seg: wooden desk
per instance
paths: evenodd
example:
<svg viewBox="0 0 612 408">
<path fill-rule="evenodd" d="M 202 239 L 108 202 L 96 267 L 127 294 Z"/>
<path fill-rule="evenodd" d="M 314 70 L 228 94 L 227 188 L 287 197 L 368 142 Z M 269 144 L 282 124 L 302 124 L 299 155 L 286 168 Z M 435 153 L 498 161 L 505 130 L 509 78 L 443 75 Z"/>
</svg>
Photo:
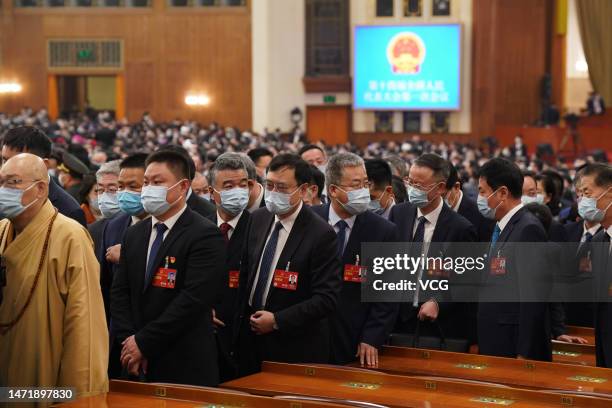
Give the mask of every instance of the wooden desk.
<svg viewBox="0 0 612 408">
<path fill-rule="evenodd" d="M 565 342 L 552 341 L 553 353 L 553 362 L 565 364 L 570 364 L 588 366 L 596 366 L 596 362 L 595 347 L 593 343 L 584 345 L 572 343 L 563 343 Z"/>
<path fill-rule="evenodd" d="M 551 389 L 608 394 L 612 397 L 612 370 L 603 368 L 576 366 L 554 363 L 486 356 L 470 354 L 428 350 L 400 347 L 390 347 L 384 346 L 379 359 L 379 371 L 397 375 L 422 375 L 448 378 L 450 377 L 503 384 L 515 387 L 531 389 Z"/>
<path fill-rule="evenodd" d="M 147 384 L 112 380 L 110 384 L 110 392 L 107 394 L 80 398 L 71 402 L 58 405 L 59 407 L 82 408 L 142 408 L 146 407 L 171 408 L 243 407 L 297 408 L 334 408 L 347 407 L 347 405 L 337 403 L 306 401 L 297 399 L 291 400 L 278 399 L 251 395 L 244 393 L 221 389 L 164 384 Z"/>
<path fill-rule="evenodd" d="M 563 406 L 598 407 L 611 407 L 612 399 L 597 397 L 568 395 L 512 388 L 505 386 L 462 382 L 457 380 L 447 379 L 399 376 L 363 370 L 302 365 L 295 365 L 265 362 L 260 373 L 222 384 L 222 387 L 267 396 L 276 395 L 280 393 L 310 396 L 325 396 L 344 399 L 366 401 L 393 407 L 408 407 L 449 408 L 510 406 L 514 408 L 557 407 Z"/>
<path fill-rule="evenodd" d="M 587 340 L 589 345 L 595 345 L 595 338 L 594 329 L 589 327 L 570 326 L 566 326 L 568 336 L 569 335 L 580 336 Z"/>
</svg>

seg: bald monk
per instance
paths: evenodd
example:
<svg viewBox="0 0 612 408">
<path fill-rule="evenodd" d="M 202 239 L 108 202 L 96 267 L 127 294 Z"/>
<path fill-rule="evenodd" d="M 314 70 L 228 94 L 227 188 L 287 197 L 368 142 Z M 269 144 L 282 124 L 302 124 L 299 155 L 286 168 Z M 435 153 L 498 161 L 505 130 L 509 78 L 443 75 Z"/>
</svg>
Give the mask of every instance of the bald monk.
<svg viewBox="0 0 612 408">
<path fill-rule="evenodd" d="M 0 170 L 0 218 L 6 218 L 0 222 L 0 253 L 4 278 L 0 285 L 4 299 L 0 301 L 0 386 L 75 387 L 78 396 L 91 395 L 107 391 L 108 334 L 99 280 L 99 266 L 96 260 L 91 239 L 85 228 L 72 219 L 58 213 L 48 199 L 48 183 L 47 170 L 42 159 L 32 154 L 24 153 L 7 160 Z"/>
</svg>

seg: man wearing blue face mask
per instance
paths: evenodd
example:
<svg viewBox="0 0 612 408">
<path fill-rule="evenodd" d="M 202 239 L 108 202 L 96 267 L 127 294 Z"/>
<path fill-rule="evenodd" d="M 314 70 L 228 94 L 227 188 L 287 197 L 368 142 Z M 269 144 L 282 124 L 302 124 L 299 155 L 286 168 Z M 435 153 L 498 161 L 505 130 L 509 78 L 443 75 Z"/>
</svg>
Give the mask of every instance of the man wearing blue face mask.
<svg viewBox="0 0 612 408">
<path fill-rule="evenodd" d="M 392 182 L 392 174 L 390 166 L 385 160 L 379 159 L 372 159 L 365 162 L 365 166 L 370 184 L 370 199 L 369 210 L 382 217 L 388 219 L 392 208 L 395 204 L 395 200 Z"/>
<path fill-rule="evenodd" d="M 592 238 L 592 260 L 593 282 L 595 305 L 595 337 L 597 366 L 602 367 L 612 368 L 612 253 L 611 249 L 612 227 L 612 165 L 601 163 L 587 164 L 579 173 L 582 196 L 579 202 L 579 209 L 580 215 L 592 221 L 601 223 L 602 229 Z"/>
<path fill-rule="evenodd" d="M 338 241 L 337 256 L 341 261 L 343 282 L 336 311 L 331 318 L 331 331 L 332 363 L 342 365 L 350 363 L 357 358 L 361 365 L 376 368 L 378 364 L 378 350 L 386 341 L 393 327 L 397 315 L 398 305 L 394 303 L 361 303 L 361 284 L 363 277 L 359 274 L 362 263 L 361 244 L 367 242 L 397 242 L 397 231 L 394 225 L 380 216 L 368 211 L 370 199 L 369 181 L 363 159 L 352 153 L 341 153 L 330 157 L 327 168 L 328 195 L 331 203 L 311 208 L 335 229 Z"/>
<path fill-rule="evenodd" d="M 519 168 L 513 163 L 505 159 L 495 158 L 485 163 L 480 171 L 478 206 L 480 211 L 485 217 L 496 221 L 491 241 L 487 266 L 483 271 L 478 312 L 478 345 L 481 354 L 497 356 L 549 361 L 552 359 L 550 318 L 547 300 L 552 282 L 552 274 L 537 251 L 543 249 L 544 245 L 536 246 L 549 240 L 540 221 L 523 206 L 521 199 L 523 188 L 523 176 Z M 517 243 L 537 244 L 517 246 Z M 534 249 L 535 253 L 529 252 L 530 248 Z"/>
<path fill-rule="evenodd" d="M 250 214 L 246 209 L 249 201 L 249 192 L 254 182 L 248 179 L 247 169 L 240 154 L 236 153 L 224 153 L 216 159 L 208 174 L 209 191 L 217 208 L 217 213 L 208 218 L 219 227 L 227 246 L 227 262 L 228 274 L 224 279 L 222 288 L 218 294 L 218 299 L 214 307 L 214 322 L 216 326 L 217 340 L 219 358 L 220 380 L 224 382 L 235 378 L 237 374 L 237 368 L 233 358 L 232 336 L 234 327 L 234 319 L 237 309 L 237 299 L 239 286 L 246 283 L 240 281 L 239 271 Z"/>
<path fill-rule="evenodd" d="M 219 229 L 211 222 L 189 208 L 186 202 L 190 184 L 188 160 L 179 151 L 156 151 L 148 157 L 141 204 L 152 217 L 129 228 L 123 241 L 119 269 L 113 281 L 111 296 L 111 313 L 116 334 L 122 346 L 120 361 L 125 372 L 150 382 L 164 382 L 211 386 L 217 385 L 219 378 L 213 323 L 212 308 L 227 272 L 225 267 L 226 249 Z"/>
<path fill-rule="evenodd" d="M 397 225 L 400 240 L 413 243 L 412 248 L 415 252 L 412 256 L 428 255 L 435 256 L 449 256 L 445 243 L 462 243 L 473 242 L 477 240 L 475 228 L 469 221 L 449 208 L 441 197 L 446 193 L 446 183 L 449 176 L 449 165 L 443 158 L 435 154 L 423 154 L 413 162 L 408 175 L 408 191 L 409 203 L 398 204 L 392 209 L 389 220 Z M 415 333 L 418 324 L 420 334 L 435 336 L 439 335 L 441 329 L 447 336 L 466 338 L 464 324 L 458 308 L 441 301 L 448 294 L 440 293 L 427 296 L 417 289 L 410 302 L 402 303 L 395 330 L 401 333 Z M 421 268 L 417 273 L 418 279 L 429 280 L 429 273 Z M 447 279 L 454 280 L 454 272 L 450 271 Z"/>
<path fill-rule="evenodd" d="M 105 229 L 101 249 L 104 253 L 101 263 L 102 290 L 105 295 L 105 305 L 110 306 L 111 290 L 110 290 L 114 276 L 118 268 L 122 242 L 128 228 L 149 217 L 142 206 L 140 198 L 140 192 L 144 183 L 145 162 L 148 156 L 142 152 L 126 157 L 119 165 L 118 189 L 116 195 L 117 205 L 121 211 L 109 221 Z M 121 345 L 115 342 L 115 332 L 109 319 L 111 343 L 109 366 L 109 377 L 118 378 L 121 373 L 121 366 L 119 360 Z"/>
<path fill-rule="evenodd" d="M 314 213 L 302 201 L 306 194 L 311 174 L 309 165 L 297 155 L 281 154 L 274 157 L 268 168 L 266 180 L 265 208 L 254 211 L 251 215 L 240 272 L 237 350 L 240 376 L 259 371 L 263 360 L 293 363 L 330 363 L 330 337 L 329 316 L 335 311 L 338 294 L 341 288 L 341 275 L 336 234 L 332 227 Z"/>
</svg>

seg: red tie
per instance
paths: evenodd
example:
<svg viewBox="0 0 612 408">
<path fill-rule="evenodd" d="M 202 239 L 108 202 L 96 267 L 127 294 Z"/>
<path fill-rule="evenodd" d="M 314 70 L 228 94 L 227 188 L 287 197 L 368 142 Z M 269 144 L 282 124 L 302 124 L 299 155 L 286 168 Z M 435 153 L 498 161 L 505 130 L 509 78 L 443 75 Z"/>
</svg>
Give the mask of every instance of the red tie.
<svg viewBox="0 0 612 408">
<path fill-rule="evenodd" d="M 232 228 L 232 226 L 228 223 L 225 222 L 221 224 L 220 229 L 223 235 L 223 237 L 226 243 L 230 242 L 229 241 L 229 237 L 228 233 Z"/>
</svg>

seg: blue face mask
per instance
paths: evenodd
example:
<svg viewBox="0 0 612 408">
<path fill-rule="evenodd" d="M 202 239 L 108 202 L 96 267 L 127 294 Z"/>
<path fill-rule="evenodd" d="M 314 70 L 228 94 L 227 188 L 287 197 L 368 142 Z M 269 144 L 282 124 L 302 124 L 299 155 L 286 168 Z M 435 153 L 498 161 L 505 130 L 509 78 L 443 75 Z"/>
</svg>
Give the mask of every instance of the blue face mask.
<svg viewBox="0 0 612 408">
<path fill-rule="evenodd" d="M 479 195 L 477 201 L 477 205 L 480 213 L 486 218 L 491 220 L 495 219 L 496 209 L 501 205 L 501 201 L 495 208 L 490 208 L 488 204 L 488 199 L 494 195 L 500 190 L 497 190 L 487 197 Z"/>
<path fill-rule="evenodd" d="M 117 198 L 117 194 L 105 193 L 98 196 L 98 202 L 99 208 L 101 213 L 104 218 L 111 218 L 121 211 L 119 207 L 118 199 Z"/>
<path fill-rule="evenodd" d="M 363 188 L 346 192 L 339 187 L 337 188 L 343 191 L 347 194 L 348 199 L 347 203 L 343 203 L 337 199 L 336 200 L 348 213 L 352 215 L 356 215 L 361 214 L 368 210 L 371 201 L 369 189 Z"/>
<path fill-rule="evenodd" d="M 170 189 L 172 189 L 178 185 L 182 180 L 170 187 L 162 186 L 147 186 L 142 189 L 141 198 L 142 204 L 146 212 L 156 217 L 162 215 L 168 211 L 172 205 L 180 200 L 180 196 L 174 203 L 168 203 L 167 199 L 167 195 Z"/>
<path fill-rule="evenodd" d="M 220 207 L 226 212 L 233 216 L 237 215 L 240 213 L 247 207 L 249 198 L 249 190 L 246 188 L 234 188 L 229 190 L 223 190 L 220 192 L 216 191 L 220 194 L 221 200 Z"/>
<path fill-rule="evenodd" d="M 427 191 L 421 190 L 413 186 L 409 185 L 408 188 L 408 194 L 409 202 L 420 208 L 427 206 L 431 201 L 428 197 L 428 193 L 432 191 L 436 186 L 435 185 Z"/>
<path fill-rule="evenodd" d="M 590 222 L 594 222 L 599 223 L 604 219 L 606 213 L 612 204 L 612 202 L 607 206 L 605 210 L 597 209 L 597 202 L 611 189 L 609 188 L 602 194 L 598 198 L 586 197 L 583 196 L 579 201 L 578 204 L 578 211 L 580 216 L 584 219 Z"/>
<path fill-rule="evenodd" d="M 202 193 L 204 194 L 200 194 L 199 197 L 206 200 L 211 201 L 211 197 L 210 193 Z"/>
<path fill-rule="evenodd" d="M 523 195 L 521 198 L 521 202 L 525 205 L 532 203 L 543 204 L 544 202 L 544 198 L 542 194 L 538 194 L 534 197 L 535 196 L 531 196 Z"/>
<path fill-rule="evenodd" d="M 0 219 L 6 218 L 11 220 L 20 215 L 37 201 L 37 199 L 25 206 L 22 203 L 22 198 L 24 193 L 35 185 L 35 183 L 23 190 L 14 188 L 0 187 Z"/>
<path fill-rule="evenodd" d="M 270 212 L 276 215 L 283 215 L 289 212 L 293 207 L 290 202 L 291 196 L 299 190 L 299 186 L 294 192 L 290 193 L 282 193 L 274 191 L 266 191 L 265 195 L 265 199 L 266 207 Z"/>
<path fill-rule="evenodd" d="M 139 193 L 125 190 L 126 191 L 121 191 L 117 194 L 118 200 L 118 205 L 121 211 L 132 216 L 137 216 L 144 212 L 144 209 L 141 200 L 141 196 Z"/>
</svg>

